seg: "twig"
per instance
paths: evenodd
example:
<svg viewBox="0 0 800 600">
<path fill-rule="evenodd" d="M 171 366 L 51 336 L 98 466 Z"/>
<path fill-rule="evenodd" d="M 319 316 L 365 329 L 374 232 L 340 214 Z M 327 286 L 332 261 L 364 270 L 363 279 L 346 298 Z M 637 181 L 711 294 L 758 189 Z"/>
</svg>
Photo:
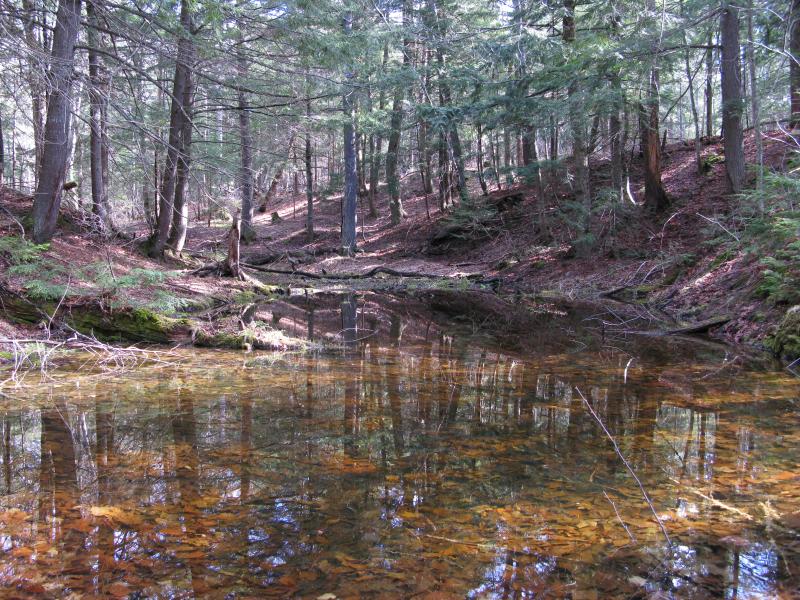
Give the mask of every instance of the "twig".
<svg viewBox="0 0 800 600">
<path fill-rule="evenodd" d="M 0 206 L 5 213 L 13 220 L 20 230 L 20 235 L 22 240 L 26 239 L 25 235 L 25 231 L 24 227 L 20 221 L 15 217 L 13 213 L 4 206 Z"/>
<path fill-rule="evenodd" d="M 635 543 L 636 539 L 630 531 L 628 527 L 623 520 L 620 515 L 614 502 L 608 495 L 604 488 L 603 493 L 605 497 L 611 505 L 619 521 L 631 540 L 631 541 Z"/>
<path fill-rule="evenodd" d="M 669 479 L 687 491 L 692 493 L 702 498 L 717 507 L 734 513 L 750 521 L 754 520 L 754 517 L 748 513 L 742 510 L 722 502 L 721 501 L 698 490 L 694 488 L 684 488 L 682 482 L 674 478 L 670 477 Z"/>
<path fill-rule="evenodd" d="M 729 235 L 734 238 L 737 243 L 740 243 L 740 238 L 733 233 L 717 220 L 707 217 L 699 213 L 694 213 L 699 217 L 700 217 L 708 222 L 718 226 Z"/>
<path fill-rule="evenodd" d="M 579 388 L 575 388 L 585 405 L 587 409 L 611 442 L 616 453 L 623 463 L 637 484 L 657 523 L 665 539 L 670 550 L 674 549 L 672 543 L 667 531 L 642 483 L 629 463 L 622 453 L 615 439 L 608 430 Z"/>
</svg>

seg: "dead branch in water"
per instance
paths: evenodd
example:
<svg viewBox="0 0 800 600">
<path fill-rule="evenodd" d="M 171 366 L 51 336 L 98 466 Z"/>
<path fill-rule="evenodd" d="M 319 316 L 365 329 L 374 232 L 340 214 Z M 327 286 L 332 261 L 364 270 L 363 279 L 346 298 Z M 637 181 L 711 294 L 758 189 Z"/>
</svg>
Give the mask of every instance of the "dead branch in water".
<svg viewBox="0 0 800 600">
<path fill-rule="evenodd" d="M 615 439 L 601 420 L 579 388 L 575 388 L 581 398 L 587 409 L 611 442 L 616 453 L 623 463 L 637 484 L 645 501 L 648 505 L 667 543 L 668 548 L 672 550 L 673 546 L 667 531 L 642 483 L 629 463 L 622 453 Z"/>
</svg>

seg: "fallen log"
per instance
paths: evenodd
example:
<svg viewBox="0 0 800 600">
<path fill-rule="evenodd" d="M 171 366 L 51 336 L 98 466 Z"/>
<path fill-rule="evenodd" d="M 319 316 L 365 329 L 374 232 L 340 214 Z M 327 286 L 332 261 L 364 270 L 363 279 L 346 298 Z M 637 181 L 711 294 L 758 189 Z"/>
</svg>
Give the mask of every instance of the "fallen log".
<svg viewBox="0 0 800 600">
<path fill-rule="evenodd" d="M 671 329 L 658 331 L 632 331 L 624 332 L 640 335 L 655 336 L 678 335 L 685 335 L 705 333 L 711 328 L 725 324 L 731 320 L 731 316 L 721 316 L 704 321 L 689 325 Z"/>
<path fill-rule="evenodd" d="M 383 266 L 375 267 L 364 273 L 315 273 L 306 271 L 298 270 L 279 269 L 245 263 L 241 263 L 242 267 L 262 272 L 277 274 L 291 275 L 313 279 L 318 279 L 322 280 L 327 279 L 339 280 L 356 279 L 365 279 L 370 278 L 382 273 L 391 276 L 406 278 L 416 278 L 447 279 L 447 276 L 426 273 L 414 271 L 402 271 Z M 465 276 L 467 279 L 478 280 L 483 277 L 478 274 Z"/>
<path fill-rule="evenodd" d="M 667 333 L 673 335 L 703 333 L 707 332 L 710 328 L 722 325 L 727 323 L 732 320 L 730 316 L 723 316 L 690 325 L 669 330 Z"/>
</svg>

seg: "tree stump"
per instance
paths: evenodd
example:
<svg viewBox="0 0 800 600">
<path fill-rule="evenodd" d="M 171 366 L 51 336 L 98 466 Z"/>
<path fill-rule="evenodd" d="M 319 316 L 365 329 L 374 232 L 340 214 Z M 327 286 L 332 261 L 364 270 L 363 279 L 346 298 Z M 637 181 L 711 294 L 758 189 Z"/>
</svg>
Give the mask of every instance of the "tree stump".
<svg viewBox="0 0 800 600">
<path fill-rule="evenodd" d="M 242 280 L 244 280 L 244 275 L 241 270 L 240 263 L 240 249 L 241 223 L 240 212 L 238 209 L 234 216 L 232 226 L 228 236 L 228 250 L 226 260 L 226 267 L 232 277 Z"/>
</svg>

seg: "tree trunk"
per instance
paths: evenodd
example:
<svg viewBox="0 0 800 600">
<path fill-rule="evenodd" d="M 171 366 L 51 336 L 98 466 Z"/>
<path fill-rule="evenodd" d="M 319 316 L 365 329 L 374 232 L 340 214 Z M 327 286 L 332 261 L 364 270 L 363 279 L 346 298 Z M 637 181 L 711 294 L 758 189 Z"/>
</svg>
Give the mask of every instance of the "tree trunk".
<svg viewBox="0 0 800 600">
<path fill-rule="evenodd" d="M 619 72 L 615 68 L 609 78 L 613 96 L 611 114 L 609 118 L 609 129 L 611 161 L 611 176 L 615 199 L 622 202 L 623 192 L 623 156 L 624 150 L 623 141 L 622 124 L 620 118 L 622 111 L 623 95 L 621 80 Z"/>
<path fill-rule="evenodd" d="M 694 80 L 690 64 L 690 49 L 687 47 L 684 54 L 684 63 L 687 80 L 690 99 L 690 104 L 695 132 L 694 141 L 696 169 L 698 174 L 702 174 L 701 143 L 701 131 L 699 117 L 699 113 L 695 96 L 694 85 Z M 687 44 L 685 31 L 682 32 L 683 39 L 683 43 Z M 681 0 L 681 13 L 683 13 L 683 0 Z"/>
<path fill-rule="evenodd" d="M 251 243 L 255 238 L 255 231 L 253 227 L 253 188 L 252 137 L 250 121 L 250 114 L 247 97 L 243 87 L 248 77 L 248 65 L 242 49 L 243 39 L 240 29 L 238 40 L 237 63 L 237 74 L 239 78 L 239 84 L 237 91 L 239 122 L 240 150 L 241 218 L 241 236 L 245 243 Z"/>
<path fill-rule="evenodd" d="M 311 134 L 310 130 L 306 132 L 305 141 L 305 168 L 307 209 L 306 218 L 306 238 L 308 243 L 314 242 L 313 183 L 312 160 L 312 149 Z M 311 109 L 311 101 L 309 96 L 306 97 L 306 113 L 307 121 L 310 125 Z"/>
<path fill-rule="evenodd" d="M 3 186 L 4 182 L 5 164 L 5 157 L 3 131 L 3 125 L 2 116 L 0 113 L 0 186 Z M 13 179 L 13 172 L 12 174 L 12 181 Z"/>
<path fill-rule="evenodd" d="M 573 160 L 575 172 L 576 194 L 576 200 L 580 204 L 581 216 L 581 228 L 584 233 L 589 233 L 591 222 L 591 196 L 588 160 L 586 149 L 584 114 L 584 106 L 580 98 L 581 94 L 576 81 L 574 79 L 570 84 L 568 90 L 570 109 L 569 115 L 573 141 Z M 576 31 L 574 15 L 576 4 L 575 0 L 564 0 L 563 4 L 565 11 L 562 22 L 562 34 L 564 42 L 570 45 L 574 44 Z"/>
<path fill-rule="evenodd" d="M 187 69 L 187 81 L 184 89 L 183 110 L 184 114 L 182 124 L 175 185 L 172 220 L 168 244 L 176 253 L 180 253 L 185 243 L 188 224 L 188 200 L 186 196 L 190 169 L 193 120 L 193 80 L 191 61 Z M 193 51 L 189 55 L 193 57 Z"/>
<path fill-rule="evenodd" d="M 357 205 L 358 185 L 356 167 L 354 115 L 353 88 L 351 82 L 354 76 L 352 66 L 348 66 L 345 75 L 346 82 L 343 92 L 343 99 L 342 103 L 345 120 L 343 132 L 344 168 L 344 193 L 342 201 L 341 238 L 341 253 L 346 256 L 354 256 L 356 249 Z M 352 33 L 352 26 L 353 16 L 348 11 L 343 18 L 342 25 L 346 37 Z"/>
<path fill-rule="evenodd" d="M 241 221 L 238 209 L 234 216 L 232 226 L 228 236 L 228 247 L 225 265 L 227 270 L 232 277 L 239 279 L 244 279 L 240 264 L 240 251 Z"/>
<path fill-rule="evenodd" d="M 44 112 L 46 105 L 44 92 L 38 78 L 40 66 L 35 57 L 43 53 L 44 49 L 36 33 L 36 17 L 33 3 L 29 0 L 22 0 L 23 16 L 22 20 L 28 52 L 27 51 L 28 72 L 27 77 L 31 98 L 32 120 L 35 155 L 34 173 L 37 178 L 39 174 L 43 151 Z M 35 183 L 38 187 L 38 179 Z"/>
<path fill-rule="evenodd" d="M 438 152 L 439 180 L 439 205 L 440 211 L 444 211 L 450 203 L 451 190 L 450 177 L 450 168 L 448 146 L 448 142 L 445 131 L 441 130 L 439 134 Z"/>
<path fill-rule="evenodd" d="M 66 171 L 69 146 L 71 119 L 71 97 L 74 62 L 74 49 L 78 32 L 81 4 L 80 0 L 60 0 L 54 29 L 49 78 L 51 85 L 44 135 L 44 145 L 33 207 L 34 241 L 39 244 L 49 241 L 55 232 L 62 195 L 62 190 Z"/>
<path fill-rule="evenodd" d="M 98 48 L 101 40 L 97 30 L 98 22 L 97 12 L 98 0 L 87 0 L 86 9 L 88 20 L 87 35 L 89 46 L 90 110 L 90 163 L 92 202 L 92 210 L 102 231 L 111 230 L 110 211 L 108 200 L 108 152 L 106 128 L 107 102 L 108 87 L 107 76 Z"/>
<path fill-rule="evenodd" d="M 382 136 L 379 132 L 374 138 L 374 147 L 372 147 L 372 157 L 370 166 L 369 185 L 368 199 L 369 211 L 369 216 L 373 218 L 377 217 L 376 202 L 376 196 L 378 191 L 380 175 L 380 166 L 383 144 L 383 140 Z M 388 61 L 388 44 L 384 44 L 381 72 L 385 72 L 385 68 Z M 381 87 L 378 106 L 381 114 L 385 107 L 385 91 Z"/>
<path fill-rule="evenodd" d="M 481 124 L 479 121 L 476 125 L 477 151 L 477 170 L 480 186 L 484 196 L 488 195 L 488 189 L 484 173 L 484 159 L 482 141 L 483 133 Z"/>
<path fill-rule="evenodd" d="M 800 0 L 793 0 L 789 26 L 790 28 L 789 43 L 790 59 L 789 57 L 790 71 L 790 129 L 793 130 L 800 128 Z"/>
<path fill-rule="evenodd" d="M 158 206 L 159 210 L 156 238 L 150 252 L 153 257 L 162 256 L 168 242 L 173 216 L 174 197 L 176 188 L 177 170 L 184 122 L 188 117 L 186 111 L 188 107 L 184 106 L 187 88 L 191 86 L 189 68 L 189 63 L 193 44 L 189 36 L 191 27 L 190 0 L 182 0 L 180 17 L 182 29 L 178 43 L 178 55 L 174 74 L 170 108 L 170 118 L 168 140 L 164 165 L 161 175 Z"/>
<path fill-rule="evenodd" d="M 739 25 L 738 8 L 727 1 L 723 8 L 720 25 L 722 49 L 721 64 L 721 80 L 723 136 L 726 170 L 731 189 L 735 194 L 743 189 L 745 174 L 745 164 L 743 150 L 743 141 L 742 120 L 743 104 L 741 92 Z"/>
<path fill-rule="evenodd" d="M 663 186 L 661 174 L 661 149 L 659 135 L 660 89 L 659 42 L 655 42 L 652 47 L 652 65 L 650 71 L 647 99 L 642 106 L 643 114 L 641 119 L 642 145 L 644 161 L 645 195 L 644 201 L 645 206 L 650 212 L 657 213 L 663 211 L 669 206 L 669 200 Z M 648 16 L 652 15 L 655 11 L 655 0 L 647 0 L 646 5 Z"/>
<path fill-rule="evenodd" d="M 748 38 L 748 59 L 751 88 L 751 103 L 754 137 L 756 147 L 757 189 L 761 189 L 763 180 L 763 142 L 761 134 L 760 122 L 760 110 L 756 72 L 755 49 L 755 43 L 753 31 L 753 1 L 750 0 L 747 16 Z M 759 209 L 762 214 L 765 209 L 763 196 L 759 195 Z M 800 17 L 800 13 L 796 16 Z"/>
<path fill-rule="evenodd" d="M 713 33 L 709 30 L 708 39 L 708 49 L 706 53 L 705 111 L 705 135 L 710 138 L 714 134 L 713 125 L 713 46 Z"/>
<path fill-rule="evenodd" d="M 537 190 L 541 198 L 541 185 L 542 185 L 538 163 L 538 157 L 536 145 L 536 130 L 528 127 L 523 130 L 521 139 L 522 143 L 522 150 L 523 166 L 530 168 L 526 176 L 526 182 L 533 185 Z"/>
</svg>

